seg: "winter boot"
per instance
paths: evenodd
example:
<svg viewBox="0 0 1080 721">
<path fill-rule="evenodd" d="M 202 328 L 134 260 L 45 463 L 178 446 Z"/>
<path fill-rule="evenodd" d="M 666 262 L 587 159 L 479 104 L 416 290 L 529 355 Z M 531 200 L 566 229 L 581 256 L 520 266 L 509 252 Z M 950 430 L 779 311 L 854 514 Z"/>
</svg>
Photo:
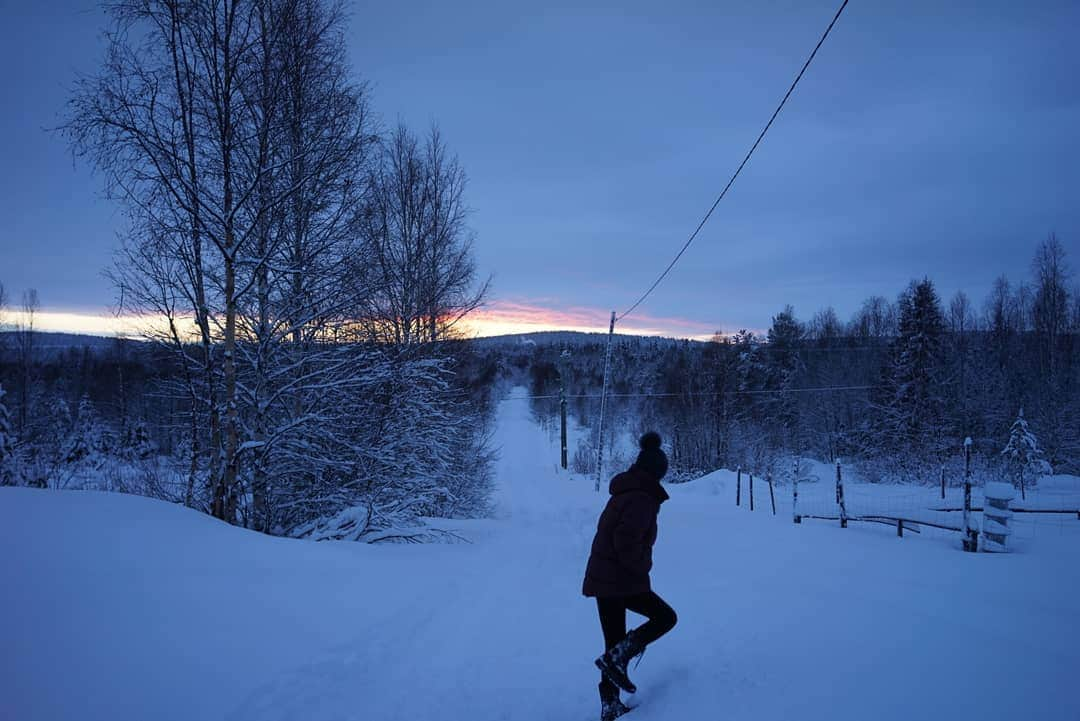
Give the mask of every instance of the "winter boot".
<svg viewBox="0 0 1080 721">
<path fill-rule="evenodd" d="M 644 645 L 640 641 L 635 630 L 630 631 L 625 638 L 595 661 L 596 665 L 609 680 L 620 688 L 630 693 L 636 693 L 636 687 L 627 676 L 627 666 L 630 660 L 644 651 Z"/>
<path fill-rule="evenodd" d="M 622 703 L 619 697 L 619 690 L 605 683 L 601 683 L 599 687 L 601 699 L 601 721 L 613 721 L 627 713 L 632 709 Z"/>
</svg>

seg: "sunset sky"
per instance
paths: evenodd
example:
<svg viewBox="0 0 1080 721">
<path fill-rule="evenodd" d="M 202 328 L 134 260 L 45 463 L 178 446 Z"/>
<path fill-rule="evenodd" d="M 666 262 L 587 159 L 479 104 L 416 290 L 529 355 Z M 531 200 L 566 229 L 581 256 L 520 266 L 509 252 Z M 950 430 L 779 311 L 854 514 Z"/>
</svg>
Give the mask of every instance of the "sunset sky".
<svg viewBox="0 0 1080 721">
<path fill-rule="evenodd" d="M 835 11 L 837 2 L 622 3 L 408 2 L 351 5 L 350 62 L 373 89 L 373 104 L 386 126 L 401 118 L 419 131 L 436 120 L 467 171 L 478 269 L 493 279 L 490 303 L 472 322 L 477 334 L 549 329 L 606 330 L 608 315 L 633 303 L 678 250 L 738 163 Z M 1077 266 L 1080 258 L 1080 48 L 1080 2 L 865 2 L 853 1 L 739 182 L 669 278 L 620 331 L 697 337 L 742 328 L 761 329 L 789 302 L 803 319 L 829 304 L 846 320 L 871 293 L 893 297 L 914 277 L 930 276 L 944 298 L 965 289 L 979 305 L 997 274 L 1024 279 L 1036 243 L 1055 231 Z M 57 124 L 75 75 L 99 68 L 105 15 L 93 2 L 0 0 L 0 57 L 5 108 L 0 121 L 0 279 L 16 302 L 24 289 L 37 288 L 43 305 L 39 327 L 102 333 L 126 332 L 129 325 L 110 316 L 114 292 L 103 274 L 123 224 L 118 207 L 102 198 L 102 183 L 47 129 Z"/>
</svg>

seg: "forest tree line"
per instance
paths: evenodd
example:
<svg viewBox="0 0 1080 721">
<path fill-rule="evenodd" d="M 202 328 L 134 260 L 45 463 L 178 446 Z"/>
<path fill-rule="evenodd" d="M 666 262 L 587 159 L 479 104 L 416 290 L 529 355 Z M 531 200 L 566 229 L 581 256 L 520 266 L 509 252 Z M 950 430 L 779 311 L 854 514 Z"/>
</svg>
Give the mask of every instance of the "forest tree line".
<svg viewBox="0 0 1080 721">
<path fill-rule="evenodd" d="M 718 468 L 742 467 L 783 480 L 793 472 L 793 456 L 857 464 L 863 476 L 873 481 L 936 482 L 944 465 L 951 479 L 958 479 L 964 439 L 971 436 L 980 473 L 1013 478 L 1022 470 L 1002 453 L 1021 414 L 1040 448 L 1024 461 L 1028 466 L 1063 473 L 1080 473 L 1080 297 L 1062 242 L 1052 235 L 1037 246 L 1028 278 L 1017 282 L 1001 275 L 980 304 L 961 292 L 944 301 L 929 278 L 915 279 L 893 300 L 880 295 L 868 298 L 846 323 L 829 307 L 803 321 L 789 305 L 775 315 L 767 332 L 717 333 L 710 343 L 616 336 L 611 365 L 605 447 L 618 450 L 648 427 L 659 429 L 670 442 L 673 477 L 690 478 Z M 577 470 L 591 473 L 595 462 L 595 432 L 603 374 L 604 338 L 597 335 L 591 342 L 573 345 L 564 356 L 561 344 L 541 344 L 502 350 L 511 356 L 504 368 L 527 375 L 534 396 L 556 396 L 563 375 L 572 419 L 589 430 L 575 457 Z M 535 416 L 551 425 L 559 405 L 551 398 L 533 400 Z M 613 458 L 611 467 L 631 459 Z"/>
</svg>

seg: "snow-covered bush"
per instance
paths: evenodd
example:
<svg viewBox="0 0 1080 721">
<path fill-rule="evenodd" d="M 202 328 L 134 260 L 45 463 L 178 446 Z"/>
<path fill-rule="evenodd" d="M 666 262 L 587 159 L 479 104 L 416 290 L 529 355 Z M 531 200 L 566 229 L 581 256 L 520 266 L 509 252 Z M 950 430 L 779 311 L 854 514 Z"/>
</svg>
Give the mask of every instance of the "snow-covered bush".
<svg viewBox="0 0 1080 721">
<path fill-rule="evenodd" d="M 423 517 L 471 517 L 487 514 L 491 483 L 488 426 L 483 411 L 453 386 L 452 359 L 425 352 L 361 346 L 352 348 L 351 378 L 344 391 L 303 404 L 305 424 L 295 415 L 281 421 L 276 441 L 249 450 L 243 474 L 249 478 L 258 470 L 266 480 L 265 510 L 268 530 L 301 537 L 376 540 L 424 533 Z"/>
<path fill-rule="evenodd" d="M 570 461 L 570 470 L 576 474 L 587 475 L 595 473 L 596 465 L 596 449 L 595 444 L 592 439 L 592 433 L 587 438 L 583 439 L 578 443 L 576 448 Z"/>
<path fill-rule="evenodd" d="M 145 422 L 139 420 L 126 426 L 121 434 L 118 453 L 121 457 L 131 460 L 137 460 L 149 458 L 157 453 L 157 446 L 151 438 Z"/>
</svg>

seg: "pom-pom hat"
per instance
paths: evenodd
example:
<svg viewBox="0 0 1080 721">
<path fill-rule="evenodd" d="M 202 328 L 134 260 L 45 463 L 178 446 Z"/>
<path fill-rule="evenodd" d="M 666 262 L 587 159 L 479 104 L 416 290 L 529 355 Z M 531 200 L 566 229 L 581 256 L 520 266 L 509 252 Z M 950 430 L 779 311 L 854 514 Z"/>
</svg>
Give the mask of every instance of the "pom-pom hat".
<svg viewBox="0 0 1080 721">
<path fill-rule="evenodd" d="M 639 441 L 640 451 L 634 465 L 654 476 L 657 481 L 661 480 L 666 474 L 668 467 L 668 459 L 661 447 L 663 441 L 656 431 L 650 431 L 641 436 Z"/>
</svg>

